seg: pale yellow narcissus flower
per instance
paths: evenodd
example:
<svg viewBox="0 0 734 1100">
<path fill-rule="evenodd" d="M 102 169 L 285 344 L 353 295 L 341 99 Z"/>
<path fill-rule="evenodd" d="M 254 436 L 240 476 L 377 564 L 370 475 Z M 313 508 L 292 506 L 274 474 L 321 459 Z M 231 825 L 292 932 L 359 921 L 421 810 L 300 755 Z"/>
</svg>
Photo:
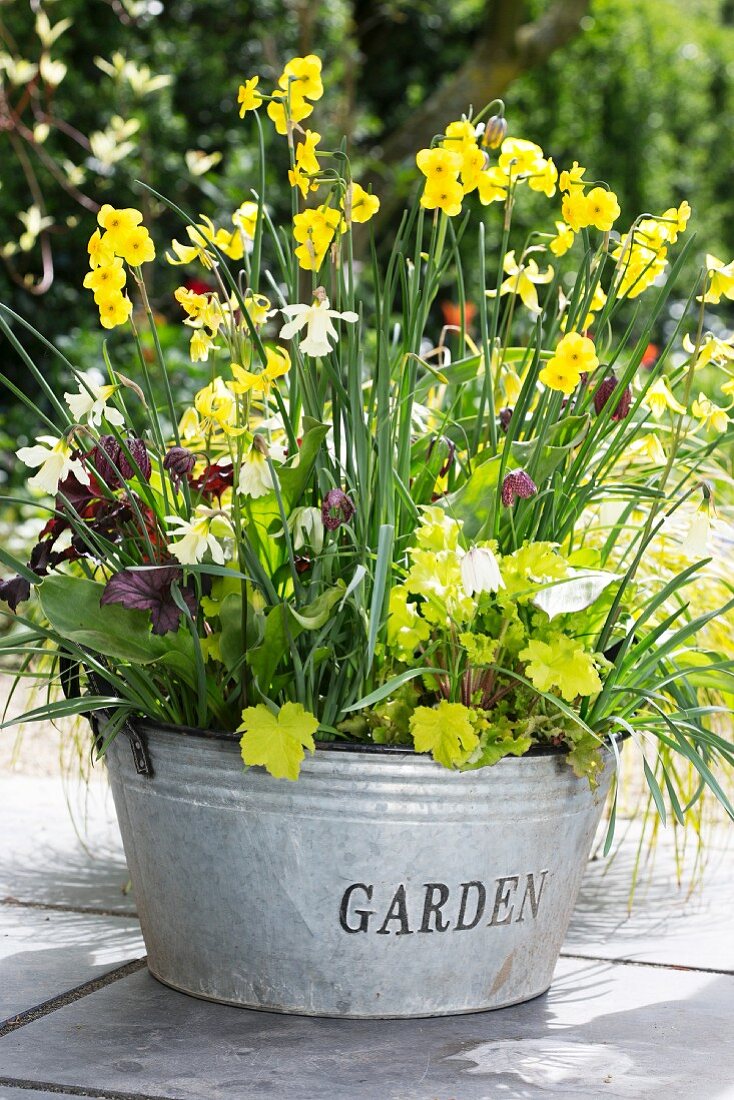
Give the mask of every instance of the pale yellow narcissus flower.
<svg viewBox="0 0 734 1100">
<path fill-rule="evenodd" d="M 286 375 L 291 365 L 289 356 L 286 350 L 282 348 L 267 346 L 265 350 L 266 356 L 266 366 L 258 373 L 245 369 L 239 363 L 231 362 L 231 368 L 234 379 L 229 385 L 234 394 L 243 394 L 255 391 L 260 393 L 267 394 L 276 380 Z"/>
<path fill-rule="evenodd" d="M 247 241 L 252 242 L 255 236 L 259 210 L 258 203 L 253 201 L 246 201 L 232 214 L 232 222 L 244 235 Z"/>
<path fill-rule="evenodd" d="M 703 297 L 699 296 L 696 300 L 717 305 L 720 301 L 722 296 L 730 300 L 734 300 L 734 261 L 727 264 L 710 254 L 706 255 L 707 288 Z"/>
<path fill-rule="evenodd" d="M 541 272 L 534 258 L 526 258 L 530 249 L 526 252 L 520 262 L 516 261 L 514 249 L 505 254 L 503 268 L 507 277 L 500 287 L 500 295 L 511 294 L 518 294 L 524 304 L 533 314 L 541 313 L 537 295 L 536 286 L 546 284 L 552 281 L 554 274 L 554 269 L 550 264 L 545 271 Z M 491 290 L 486 292 L 488 297 L 495 297 L 497 291 Z"/>
<path fill-rule="evenodd" d="M 337 318 L 352 324 L 358 321 L 358 314 L 352 311 L 339 312 L 330 308 L 330 303 L 322 288 L 317 288 L 313 305 L 297 304 L 283 307 L 281 311 L 285 316 L 291 318 L 281 329 L 279 334 L 282 339 L 291 339 L 305 327 L 307 331 L 306 338 L 300 341 L 300 352 L 313 357 L 323 357 L 332 350 L 332 342 L 337 342 L 338 336 L 331 318 Z"/>
<path fill-rule="evenodd" d="M 640 461 L 660 468 L 665 465 L 667 457 L 657 433 L 649 433 L 632 441 L 625 450 L 625 457 L 631 462 Z"/>
<path fill-rule="evenodd" d="M 235 395 L 222 378 L 217 375 L 209 385 L 196 393 L 194 400 L 194 407 L 199 415 L 201 428 L 205 432 L 218 429 L 230 436 L 241 435 L 246 430 L 237 424 L 237 404 Z"/>
<path fill-rule="evenodd" d="M 107 401 L 113 396 L 118 387 L 114 385 L 107 385 L 97 386 L 90 379 L 85 379 L 83 383 L 79 381 L 79 393 L 65 393 L 64 398 L 75 420 L 80 423 L 84 420 L 92 427 L 100 428 L 103 418 L 109 424 L 121 428 L 124 424 L 124 418 L 120 411 L 107 405 Z"/>
<path fill-rule="evenodd" d="M 695 370 L 710 364 L 722 366 L 734 359 L 734 346 L 730 340 L 724 340 L 717 337 L 713 333 L 708 333 L 698 349 L 698 353 L 695 363 Z M 692 355 L 696 352 L 695 345 L 687 333 L 683 339 L 682 344 L 685 351 Z"/>
<path fill-rule="evenodd" d="M 664 377 L 660 377 L 650 385 L 645 395 L 645 401 L 654 417 L 659 420 L 667 410 L 680 414 L 685 413 L 685 408 L 677 400 L 669 388 Z"/>
<path fill-rule="evenodd" d="M 89 485 L 89 476 L 83 462 L 76 457 L 67 439 L 44 435 L 38 437 L 36 445 L 19 449 L 16 453 L 21 462 L 32 468 L 39 467 L 38 472 L 28 480 L 29 487 L 52 495 L 57 494 L 59 483 L 72 473 L 83 485 Z"/>
<path fill-rule="evenodd" d="M 691 413 L 701 422 L 701 426 L 705 429 L 709 429 L 718 434 L 723 434 L 727 429 L 729 422 L 729 417 L 726 410 L 717 405 L 701 392 L 697 399 L 692 402 Z"/>
<path fill-rule="evenodd" d="M 224 516 L 217 510 L 199 506 L 195 511 L 192 518 L 188 520 L 178 516 L 166 516 L 166 522 L 176 538 L 169 545 L 170 552 L 182 565 L 190 565 L 200 563 L 208 551 L 215 564 L 224 565 L 225 559 L 223 549 L 217 536 L 222 537 L 229 533 L 226 529 L 227 522 Z M 213 526 L 220 528 L 217 534 L 212 530 Z"/>
</svg>

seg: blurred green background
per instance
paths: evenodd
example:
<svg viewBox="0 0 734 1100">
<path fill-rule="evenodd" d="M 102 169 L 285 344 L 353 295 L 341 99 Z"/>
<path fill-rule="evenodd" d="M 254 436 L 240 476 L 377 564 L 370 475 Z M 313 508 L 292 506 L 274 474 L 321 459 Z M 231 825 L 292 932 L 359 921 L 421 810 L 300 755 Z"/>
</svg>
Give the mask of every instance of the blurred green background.
<svg viewBox="0 0 734 1100">
<path fill-rule="evenodd" d="M 563 167 L 575 159 L 590 167 L 589 178 L 606 180 L 619 195 L 623 226 L 642 211 L 658 212 L 686 197 L 693 205 L 699 256 L 709 250 L 727 261 L 734 253 L 730 149 L 734 115 L 734 0 L 456 0 L 452 3 L 291 0 L 52 0 L 0 1 L 0 147 L 2 154 L 0 201 L 0 297 L 83 367 L 101 365 L 102 334 L 91 295 L 81 290 L 88 241 L 98 203 L 142 206 L 160 249 L 182 227 L 134 181 L 143 179 L 191 212 L 228 217 L 255 184 L 251 121 L 239 121 L 235 100 L 240 79 L 257 72 L 267 87 L 290 55 L 316 51 L 325 59 L 326 93 L 309 122 L 325 136 L 347 133 L 362 178 L 368 177 L 384 201 L 377 232 L 387 241 L 396 215 L 388 197 L 402 199 L 416 183 L 412 154 L 450 119 L 498 94 L 505 96 L 511 134 L 535 140 Z M 5 450 L 5 475 L 10 474 L 9 448 L 31 431 L 26 411 L 3 392 L 0 408 L 0 451 Z M 268 200 L 275 211 L 289 209 L 284 143 L 272 133 Z M 183 270 L 155 264 L 152 298 L 163 319 L 179 320 L 171 294 Z M 173 371 L 190 377 L 185 334 L 173 323 L 164 333 Z M 17 384 L 28 384 L 24 366 L 5 344 L 1 367 Z M 547 200 L 535 195 L 516 215 L 530 224 L 537 208 L 548 218 Z M 32 352 L 50 376 L 60 369 L 57 361 L 36 344 Z M 113 332 L 118 367 L 125 371 L 125 338 Z"/>
</svg>

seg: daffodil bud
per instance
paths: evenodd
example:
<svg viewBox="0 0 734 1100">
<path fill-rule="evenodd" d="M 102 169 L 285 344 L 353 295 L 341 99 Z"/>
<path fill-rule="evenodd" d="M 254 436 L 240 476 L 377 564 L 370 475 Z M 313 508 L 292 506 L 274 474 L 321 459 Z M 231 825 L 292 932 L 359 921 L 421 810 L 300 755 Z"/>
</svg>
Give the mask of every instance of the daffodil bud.
<svg viewBox="0 0 734 1100">
<path fill-rule="evenodd" d="M 507 135 L 508 125 L 504 115 L 500 114 L 491 117 L 486 124 L 483 140 L 484 146 L 494 149 L 499 147 Z"/>
</svg>

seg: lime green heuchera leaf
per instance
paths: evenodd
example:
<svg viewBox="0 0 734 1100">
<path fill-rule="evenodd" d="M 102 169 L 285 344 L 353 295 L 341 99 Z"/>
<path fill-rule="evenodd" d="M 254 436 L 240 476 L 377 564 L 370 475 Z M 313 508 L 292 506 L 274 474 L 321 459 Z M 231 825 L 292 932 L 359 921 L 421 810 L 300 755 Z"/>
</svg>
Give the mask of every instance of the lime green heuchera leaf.
<svg viewBox="0 0 734 1100">
<path fill-rule="evenodd" d="M 420 752 L 430 752 L 436 761 L 448 768 L 461 766 L 478 746 L 479 739 L 472 723 L 472 712 L 464 705 L 441 700 L 434 709 L 422 706 L 415 709 L 410 720 L 410 729 L 416 750 Z"/>
<path fill-rule="evenodd" d="M 472 665 L 479 667 L 491 665 L 495 661 L 498 645 L 498 639 L 484 634 L 464 632 L 459 635 L 459 641 L 466 651 L 468 658 Z"/>
<path fill-rule="evenodd" d="M 593 791 L 599 784 L 598 773 L 603 769 L 603 761 L 599 741 L 589 733 L 579 727 L 576 732 L 566 734 L 566 739 L 572 744 L 567 756 L 567 760 L 576 775 L 580 778 L 586 777 Z"/>
<path fill-rule="evenodd" d="M 246 765 L 263 765 L 270 774 L 277 778 L 297 779 L 306 748 L 313 753 L 315 746 L 313 736 L 319 725 L 318 720 L 299 703 L 286 702 L 276 716 L 263 704 L 247 708 L 242 713 L 242 723 L 236 732 L 244 732 L 240 742 L 242 757 Z"/>
<path fill-rule="evenodd" d="M 465 767 L 467 771 L 492 765 L 508 755 L 521 756 L 528 752 L 534 741 L 529 737 L 513 737 L 511 733 L 502 733 L 497 737 L 498 730 L 491 730 L 486 738 L 483 736 L 479 752 Z"/>
<path fill-rule="evenodd" d="M 571 702 L 578 696 L 590 696 L 600 691 L 602 686 L 592 655 L 584 651 L 579 641 L 559 633 L 550 636 L 549 643 L 534 639 L 529 641 L 525 649 L 520 652 L 519 659 L 527 663 L 526 674 L 536 688 L 543 693 L 556 688 L 567 702 Z"/>
</svg>

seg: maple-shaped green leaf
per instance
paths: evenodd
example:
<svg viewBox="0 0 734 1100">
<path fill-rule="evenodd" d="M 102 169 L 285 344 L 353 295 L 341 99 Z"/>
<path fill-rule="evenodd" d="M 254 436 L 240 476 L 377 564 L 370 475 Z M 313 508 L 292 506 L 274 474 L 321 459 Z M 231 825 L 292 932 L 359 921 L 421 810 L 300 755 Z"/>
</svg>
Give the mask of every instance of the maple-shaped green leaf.
<svg viewBox="0 0 734 1100">
<path fill-rule="evenodd" d="M 580 778 L 586 777 L 592 790 L 596 788 L 599 782 L 598 775 L 603 769 L 603 760 L 599 741 L 590 734 L 579 728 L 578 733 L 566 737 L 573 744 L 566 759 L 576 775 Z"/>
<path fill-rule="evenodd" d="M 246 765 L 263 765 L 270 774 L 277 778 L 297 779 L 306 748 L 313 752 L 315 748 L 313 736 L 319 725 L 318 720 L 299 703 L 286 702 L 276 716 L 263 704 L 247 708 L 242 713 L 242 723 L 238 728 L 238 732 L 244 732 L 240 742 L 242 757 Z"/>
<path fill-rule="evenodd" d="M 529 737 L 513 737 L 510 733 L 497 737 L 483 738 L 479 753 L 467 766 L 467 771 L 492 765 L 508 755 L 521 756 L 528 752 L 534 741 Z"/>
<path fill-rule="evenodd" d="M 471 720 L 472 712 L 462 704 L 441 700 L 435 708 L 419 707 L 413 712 L 410 721 L 410 729 L 416 750 L 420 752 L 430 752 L 436 761 L 448 768 L 461 766 L 480 742 Z"/>
<path fill-rule="evenodd" d="M 548 643 L 533 638 L 519 655 L 520 660 L 526 662 L 526 675 L 540 692 L 549 692 L 554 688 L 558 689 L 565 700 L 570 702 L 578 696 L 589 696 L 599 692 L 602 686 L 592 655 L 584 651 L 579 641 L 559 633 L 552 636 Z"/>
</svg>

